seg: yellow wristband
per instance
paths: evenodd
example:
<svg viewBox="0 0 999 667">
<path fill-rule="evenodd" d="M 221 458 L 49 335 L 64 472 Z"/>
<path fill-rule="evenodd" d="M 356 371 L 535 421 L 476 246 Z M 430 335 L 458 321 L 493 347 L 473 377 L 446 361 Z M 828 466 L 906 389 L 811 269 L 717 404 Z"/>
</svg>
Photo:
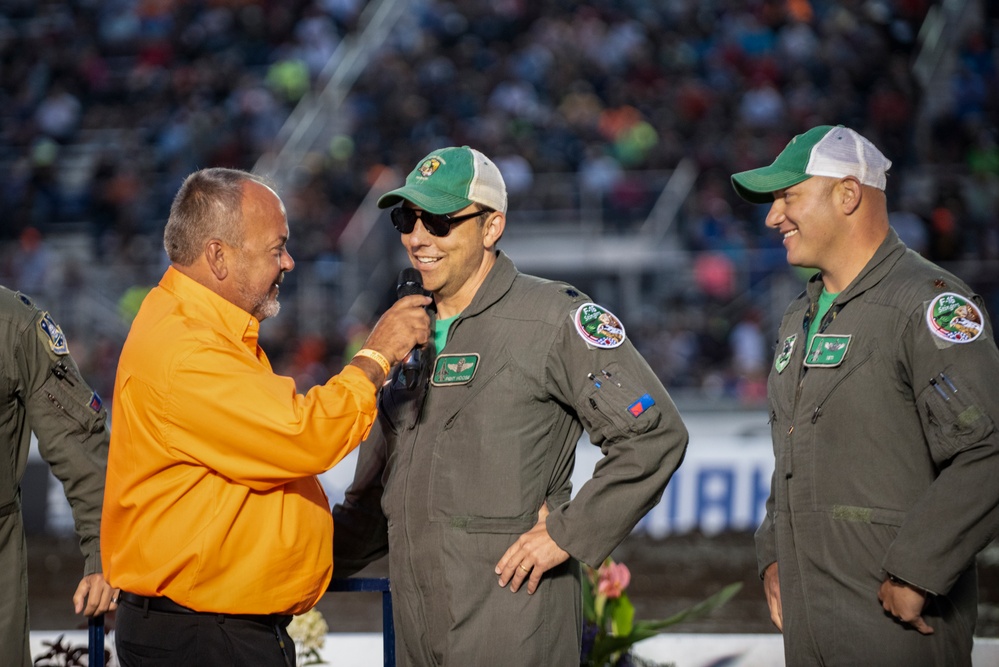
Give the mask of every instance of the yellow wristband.
<svg viewBox="0 0 999 667">
<path fill-rule="evenodd" d="M 386 357 L 377 351 L 369 348 L 362 348 L 356 352 L 354 356 L 359 357 L 357 356 L 368 358 L 374 361 L 382 368 L 383 372 L 388 377 L 391 367 Z"/>
</svg>

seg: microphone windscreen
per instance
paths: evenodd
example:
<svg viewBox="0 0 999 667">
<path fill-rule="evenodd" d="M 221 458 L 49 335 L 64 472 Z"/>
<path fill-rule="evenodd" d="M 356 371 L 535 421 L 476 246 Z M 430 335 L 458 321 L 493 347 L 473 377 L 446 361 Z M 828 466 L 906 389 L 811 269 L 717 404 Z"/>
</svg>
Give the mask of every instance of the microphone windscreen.
<svg viewBox="0 0 999 667">
<path fill-rule="evenodd" d="M 398 278 L 397 289 L 397 298 L 401 298 L 412 295 L 424 295 L 422 280 L 422 276 L 419 270 L 409 267 L 401 271 Z"/>
</svg>

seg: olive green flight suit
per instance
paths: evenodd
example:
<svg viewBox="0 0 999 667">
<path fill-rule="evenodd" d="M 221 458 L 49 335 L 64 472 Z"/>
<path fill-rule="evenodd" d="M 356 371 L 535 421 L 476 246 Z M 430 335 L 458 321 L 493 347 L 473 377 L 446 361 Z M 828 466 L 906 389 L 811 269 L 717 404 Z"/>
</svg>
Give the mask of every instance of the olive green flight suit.
<svg viewBox="0 0 999 667">
<path fill-rule="evenodd" d="M 777 561 L 782 601 L 785 654 L 787 665 L 969 666 L 977 613 L 976 555 L 999 531 L 999 435 L 995 425 L 999 412 L 999 351 L 981 299 L 963 282 L 905 247 L 893 230 L 858 277 L 837 296 L 810 351 L 806 351 L 807 315 L 823 289 L 818 276 L 787 310 L 781 323 L 768 391 L 776 463 L 766 517 L 755 535 L 760 573 Z M 930 592 L 923 617 L 936 633 L 926 636 L 886 615 L 878 600 L 878 590 L 887 573 Z M 961 343 L 958 319 L 946 333 L 940 308 L 929 308 L 938 299 L 977 304 L 983 321 L 971 324 L 978 333 Z M 954 336 L 952 341 L 934 333 L 933 329 Z"/>
<path fill-rule="evenodd" d="M 502 252 L 469 306 L 451 326 L 446 346 L 431 364 L 430 380 L 409 391 L 397 383 L 382 390 L 377 424 L 360 448 L 356 473 L 343 504 L 334 507 L 334 576 L 344 577 L 388 551 L 397 647 L 398 666 L 505 667 L 513 666 L 578 667 L 582 618 L 578 560 L 597 567 L 658 500 L 684 455 L 688 434 L 668 393 L 628 339 L 615 348 L 592 345 L 577 331 L 573 316 L 589 299 L 570 286 L 519 274 Z M 546 521 L 549 534 L 572 558 L 547 572 L 534 595 L 499 587 L 494 568 L 506 550 L 535 524 L 543 502 L 552 510 Z M 569 500 L 576 447 L 584 427 L 603 454 L 591 478 Z M 603 342 L 622 335 L 609 316 Z"/>
<path fill-rule="evenodd" d="M 63 333 L 48 314 L 37 309 L 26 296 L 0 287 L 0 449 L 6 462 L 0 466 L 0 592 L 0 665 L 16 667 L 30 665 L 26 547 L 21 512 L 19 483 L 26 467 L 32 430 L 37 437 L 39 451 L 63 486 L 72 510 L 85 561 L 83 576 L 101 571 L 99 536 L 108 443 L 107 414 L 97 394 L 84 382 L 68 350 Z M 74 591 L 66 591 L 68 606 Z"/>
</svg>

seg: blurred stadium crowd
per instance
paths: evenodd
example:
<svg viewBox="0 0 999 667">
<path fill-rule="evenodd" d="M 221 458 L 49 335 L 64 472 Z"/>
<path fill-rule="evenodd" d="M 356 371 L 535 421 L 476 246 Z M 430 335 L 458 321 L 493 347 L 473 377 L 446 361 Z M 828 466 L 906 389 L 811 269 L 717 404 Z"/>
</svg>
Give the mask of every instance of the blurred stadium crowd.
<svg viewBox="0 0 999 667">
<path fill-rule="evenodd" d="M 335 135 L 305 157 L 283 181 L 292 232 L 290 249 L 300 266 L 337 260 L 341 234 L 382 172 L 406 173 L 428 150 L 445 145 L 471 144 L 496 160 L 510 187 L 512 226 L 521 210 L 542 205 L 532 200 L 539 179 L 556 173 L 601 196 L 605 235 L 626 234 L 647 215 L 654 199 L 643 185 L 643 175 L 669 171 L 687 157 L 699 174 L 672 231 L 683 248 L 701 262 L 683 302 L 665 302 L 663 320 L 629 323 L 632 336 L 671 389 L 688 389 L 759 404 L 771 352 L 766 293 L 745 298 L 746 287 L 725 277 L 769 248 L 777 260 L 755 270 L 787 272 L 778 241 L 763 229 L 764 208 L 741 204 L 730 189 L 729 174 L 770 162 L 790 137 L 816 124 L 843 123 L 870 137 L 894 162 L 888 191 L 893 223 L 911 247 L 953 268 L 999 305 L 999 3 L 986 0 L 934 3 L 927 0 L 413 0 L 338 108 Z M 61 321 L 85 375 L 109 399 L 118 351 L 135 305 L 164 268 L 161 233 L 172 196 L 187 173 L 206 166 L 252 167 L 274 150 L 284 121 L 303 96 L 323 85 L 324 68 L 342 42 L 362 26 L 363 0 L 0 0 L 0 208 L 0 282 L 33 295 Z M 329 328 L 317 336 L 295 330 L 296 319 L 277 317 L 266 345 L 275 367 L 309 385 L 333 373 L 365 322 Z M 947 4 L 952 13 L 935 34 L 927 19 Z M 683 320 L 661 327 L 675 312 Z"/>
</svg>

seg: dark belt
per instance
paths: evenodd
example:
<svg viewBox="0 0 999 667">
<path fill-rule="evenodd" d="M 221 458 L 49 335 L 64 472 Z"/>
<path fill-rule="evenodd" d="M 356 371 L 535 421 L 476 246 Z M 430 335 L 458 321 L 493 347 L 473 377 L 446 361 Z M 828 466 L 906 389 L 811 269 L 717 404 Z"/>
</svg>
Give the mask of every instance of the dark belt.
<svg viewBox="0 0 999 667">
<path fill-rule="evenodd" d="M 200 612 L 179 604 L 166 597 L 149 597 L 121 591 L 118 597 L 119 601 L 143 610 L 144 612 L 151 611 L 163 613 L 222 617 L 226 619 L 249 621 L 285 627 L 290 621 L 293 616 L 274 614 L 261 615 L 255 614 L 236 614 L 213 612 Z"/>
</svg>

